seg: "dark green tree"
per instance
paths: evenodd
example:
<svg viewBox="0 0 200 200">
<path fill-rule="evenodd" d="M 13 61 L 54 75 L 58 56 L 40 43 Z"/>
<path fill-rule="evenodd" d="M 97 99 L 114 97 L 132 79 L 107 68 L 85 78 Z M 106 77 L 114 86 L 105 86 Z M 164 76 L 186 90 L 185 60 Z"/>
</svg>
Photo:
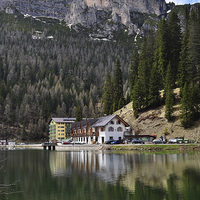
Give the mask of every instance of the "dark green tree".
<svg viewBox="0 0 200 200">
<path fill-rule="evenodd" d="M 109 115 L 110 113 L 110 108 L 112 107 L 113 101 L 113 89 L 111 77 L 109 73 L 107 73 L 106 79 L 104 85 L 103 101 L 103 106 L 104 114 L 105 114 Z"/>
<path fill-rule="evenodd" d="M 122 76 L 121 65 L 119 59 L 117 59 L 116 66 L 116 68 L 114 72 L 113 91 L 114 90 L 113 107 L 113 111 L 116 111 L 118 108 L 120 98 L 123 106 L 124 105 L 124 101 L 123 88 L 123 80 Z"/>
<path fill-rule="evenodd" d="M 160 103 L 160 91 L 159 93 L 160 85 L 159 83 L 160 79 L 160 75 L 157 68 L 156 69 L 156 65 L 154 65 L 151 71 L 151 73 L 149 83 L 149 91 L 148 102 L 150 107 L 155 107 L 159 105 Z"/>
<path fill-rule="evenodd" d="M 122 99 L 120 98 L 118 105 L 118 110 L 122 108 L 123 106 Z"/>
<path fill-rule="evenodd" d="M 186 83 L 185 84 L 182 91 L 182 96 L 180 104 L 180 113 L 181 111 L 180 117 L 182 126 L 186 128 L 190 126 L 191 126 L 192 122 L 192 114 L 193 110 L 192 99 L 193 93 L 192 95 L 191 89 L 194 87 L 192 87 Z"/>
<path fill-rule="evenodd" d="M 131 59 L 131 64 L 129 74 L 129 81 L 131 90 L 133 89 L 135 82 L 135 81 L 137 78 L 138 74 L 139 58 L 138 48 L 136 46 L 134 49 L 133 55 Z"/>
<path fill-rule="evenodd" d="M 200 80 L 200 55 L 200 33 L 200 18 L 199 14 L 200 10 L 200 8 L 198 5 L 196 12 L 192 9 L 189 22 L 189 38 L 188 42 L 189 60 L 189 74 L 191 81 L 199 82 Z"/>
<path fill-rule="evenodd" d="M 149 103 L 148 101 L 149 93 L 149 86 L 151 70 L 153 65 L 154 53 L 154 36 L 152 32 L 153 31 L 149 31 L 148 36 L 144 38 L 143 44 L 142 45 L 140 54 L 139 59 L 138 78 L 139 79 L 141 84 L 142 84 L 142 91 L 140 92 L 144 93 L 142 95 L 143 99 L 141 99 L 142 101 L 143 107 L 147 107 Z"/>
<path fill-rule="evenodd" d="M 131 96 L 132 97 L 133 105 L 134 116 L 137 117 L 139 111 L 141 110 L 142 106 L 142 101 L 143 97 L 142 94 L 143 96 L 142 89 L 142 85 L 140 79 L 138 79 L 135 84 L 134 86 L 134 90 L 133 88 Z"/>
<path fill-rule="evenodd" d="M 82 114 L 82 110 L 80 105 L 77 106 L 76 117 L 76 121 L 81 121 L 83 117 Z"/>
<path fill-rule="evenodd" d="M 155 48 L 154 61 L 157 66 L 158 69 L 161 75 L 164 84 L 167 68 L 170 59 L 169 58 L 169 50 L 170 52 L 169 43 L 169 32 L 168 25 L 165 19 L 162 19 L 160 23 L 159 24 L 158 30 L 156 34 L 156 44 Z"/>
<path fill-rule="evenodd" d="M 192 98 L 193 112 L 192 111 L 193 120 L 197 120 L 199 117 L 199 113 L 200 97 L 200 90 L 199 85 L 198 83 L 194 83 L 196 84 L 192 86 Z"/>
<path fill-rule="evenodd" d="M 183 37 L 181 50 L 180 55 L 180 60 L 178 70 L 178 82 L 180 87 L 181 87 L 182 89 L 187 81 L 188 85 L 191 80 L 189 80 L 189 76 L 188 72 L 189 66 L 189 57 L 188 46 L 189 30 L 187 24 L 186 26 Z"/>
<path fill-rule="evenodd" d="M 170 63 L 169 63 L 166 76 L 165 85 L 165 96 L 166 94 L 165 101 L 165 116 L 168 121 L 170 121 L 172 118 L 173 109 L 174 97 L 172 86 L 173 84 L 173 79 L 171 78 L 172 76 L 171 67 Z"/>
<path fill-rule="evenodd" d="M 180 21 L 178 16 L 176 12 L 174 11 L 173 10 L 170 14 L 169 23 L 168 21 L 169 39 L 169 56 L 171 68 L 171 78 L 173 82 L 173 88 L 177 79 L 177 75 L 178 69 L 179 60 L 181 48 L 181 32 Z"/>
</svg>

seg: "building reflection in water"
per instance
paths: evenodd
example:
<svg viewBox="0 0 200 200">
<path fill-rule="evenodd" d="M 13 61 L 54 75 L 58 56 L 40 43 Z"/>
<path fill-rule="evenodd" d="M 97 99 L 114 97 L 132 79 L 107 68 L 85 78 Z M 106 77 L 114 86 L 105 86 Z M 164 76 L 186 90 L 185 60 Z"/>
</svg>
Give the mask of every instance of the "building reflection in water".
<svg viewBox="0 0 200 200">
<path fill-rule="evenodd" d="M 159 187 L 166 188 L 167 186 L 166 182 L 172 175 L 176 174 L 177 177 L 181 177 L 182 173 L 186 168 L 191 167 L 196 169 L 200 172 L 200 161 L 198 153 L 188 157 L 188 154 L 153 154 L 131 153 L 126 153 L 122 154 L 112 153 L 108 151 L 92 151 L 70 152 L 55 152 L 50 152 L 50 167 L 51 171 L 54 176 L 71 176 L 75 173 L 85 174 L 89 177 L 95 176 L 95 177 L 99 178 L 105 182 L 111 182 L 113 183 L 120 182 L 126 187 L 131 190 L 134 190 L 134 184 L 136 179 L 141 181 L 143 183 L 152 187 Z"/>
</svg>

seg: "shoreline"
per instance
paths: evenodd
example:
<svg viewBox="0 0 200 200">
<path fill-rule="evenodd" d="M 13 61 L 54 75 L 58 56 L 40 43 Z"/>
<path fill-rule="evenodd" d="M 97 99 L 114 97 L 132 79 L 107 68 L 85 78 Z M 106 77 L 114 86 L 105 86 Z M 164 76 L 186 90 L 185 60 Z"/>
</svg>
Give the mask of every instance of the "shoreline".
<svg viewBox="0 0 200 200">
<path fill-rule="evenodd" d="M 55 147 L 55 151 L 79 151 L 86 150 L 90 151 L 91 150 L 95 151 L 102 150 L 114 150 L 133 151 L 133 150 L 140 151 L 175 151 L 173 150 L 180 151 L 199 151 L 200 149 L 200 144 L 121 144 L 117 145 L 95 144 L 87 145 L 89 144 L 83 144 L 81 145 L 77 144 L 73 145 L 69 144 L 67 145 L 56 145 Z M 9 150 L 16 149 L 43 149 L 43 148 L 42 144 L 27 144 L 23 145 L 10 145 L 12 146 L 6 145 L 2 145 L 1 148 L 5 148 Z"/>
</svg>

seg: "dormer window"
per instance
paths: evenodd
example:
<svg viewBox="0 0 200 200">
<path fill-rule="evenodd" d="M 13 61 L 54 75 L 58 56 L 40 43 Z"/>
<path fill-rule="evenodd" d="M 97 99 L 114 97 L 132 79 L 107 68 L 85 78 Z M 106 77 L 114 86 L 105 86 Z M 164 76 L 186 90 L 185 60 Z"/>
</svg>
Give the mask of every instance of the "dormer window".
<svg viewBox="0 0 200 200">
<path fill-rule="evenodd" d="M 121 121 L 119 120 L 118 119 L 117 124 L 121 124 Z"/>
</svg>

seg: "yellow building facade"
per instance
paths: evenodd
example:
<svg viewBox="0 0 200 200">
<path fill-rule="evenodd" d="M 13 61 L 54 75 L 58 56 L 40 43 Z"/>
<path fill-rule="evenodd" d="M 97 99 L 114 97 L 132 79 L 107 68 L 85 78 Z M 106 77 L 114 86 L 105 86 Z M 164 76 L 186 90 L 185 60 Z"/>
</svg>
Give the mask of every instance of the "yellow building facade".
<svg viewBox="0 0 200 200">
<path fill-rule="evenodd" d="M 57 140 L 64 140 L 71 137 L 70 136 L 70 135 L 72 124 L 75 122 L 76 118 L 52 118 L 49 124 L 49 139 L 50 143 L 51 141 L 56 139 Z"/>
</svg>

